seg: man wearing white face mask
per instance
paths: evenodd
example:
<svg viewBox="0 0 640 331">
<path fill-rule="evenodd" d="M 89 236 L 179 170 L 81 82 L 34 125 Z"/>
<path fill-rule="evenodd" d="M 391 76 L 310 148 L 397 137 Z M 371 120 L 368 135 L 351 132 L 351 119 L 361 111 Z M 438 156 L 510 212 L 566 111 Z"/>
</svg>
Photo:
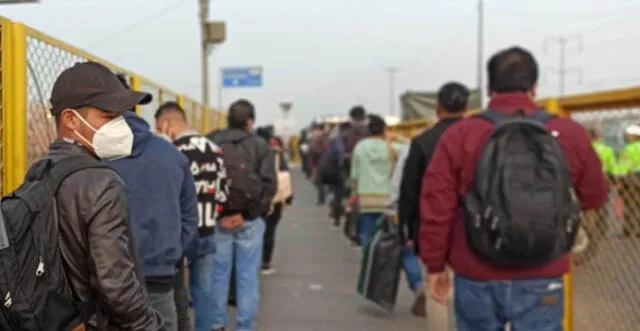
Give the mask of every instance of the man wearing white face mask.
<svg viewBox="0 0 640 331">
<path fill-rule="evenodd" d="M 96 302 L 95 310 L 87 329 L 100 331 L 115 330 L 139 331 L 160 330 L 162 323 L 156 311 L 150 307 L 141 277 L 129 226 L 128 208 L 123 181 L 113 170 L 103 166 L 100 160 L 127 157 L 131 152 L 133 135 L 122 116 L 123 111 L 151 101 L 151 95 L 124 89 L 110 70 L 98 63 L 86 62 L 77 64 L 61 73 L 54 84 L 51 97 L 52 113 L 55 117 L 59 138 L 51 144 L 47 158 L 51 160 L 54 166 L 71 163 L 87 165 L 64 178 L 55 194 L 58 215 L 60 251 L 65 263 L 66 277 L 76 297 L 83 302 Z"/>
</svg>

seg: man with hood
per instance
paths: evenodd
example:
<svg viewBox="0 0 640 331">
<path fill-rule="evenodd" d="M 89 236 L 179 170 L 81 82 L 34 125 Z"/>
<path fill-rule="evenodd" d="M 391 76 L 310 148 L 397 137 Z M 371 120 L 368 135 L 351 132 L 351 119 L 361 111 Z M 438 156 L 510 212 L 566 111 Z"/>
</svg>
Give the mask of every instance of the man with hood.
<svg viewBox="0 0 640 331">
<path fill-rule="evenodd" d="M 383 118 L 377 115 L 370 114 L 368 118 L 368 128 L 370 136 L 360 141 L 356 146 L 353 152 L 350 177 L 353 190 L 348 203 L 353 206 L 357 203 L 359 207 L 359 214 L 358 228 L 360 243 L 362 247 L 366 246 L 369 240 L 369 236 L 377 220 L 386 208 L 390 196 L 389 181 L 396 165 L 399 153 L 407 146 L 390 141 L 387 136 L 387 127 Z"/>
<path fill-rule="evenodd" d="M 130 222 L 148 291 L 150 304 L 162 315 L 167 331 L 178 331 L 178 316 L 174 296 L 176 271 L 178 264 L 182 262 L 188 247 L 197 236 L 198 220 L 196 189 L 186 156 L 168 141 L 151 133 L 149 124 L 132 111 L 127 111 L 123 115 L 134 136 L 131 156 L 107 162 L 111 167 L 115 169 L 125 182 L 127 199 L 129 203 Z"/>
</svg>

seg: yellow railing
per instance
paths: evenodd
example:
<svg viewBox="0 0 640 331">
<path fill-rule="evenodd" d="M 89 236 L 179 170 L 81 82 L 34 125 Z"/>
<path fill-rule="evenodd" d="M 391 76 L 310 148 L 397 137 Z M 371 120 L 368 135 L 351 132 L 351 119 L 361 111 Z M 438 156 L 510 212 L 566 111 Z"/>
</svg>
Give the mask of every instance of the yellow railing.
<svg viewBox="0 0 640 331">
<path fill-rule="evenodd" d="M 62 71 L 78 62 L 87 61 L 96 61 L 127 77 L 132 88 L 153 94 L 154 98 L 151 104 L 137 107 L 136 111 L 154 127 L 153 118 L 156 109 L 161 103 L 174 100 L 183 106 L 190 122 L 198 131 L 205 132 L 225 126 L 227 116 L 186 96 L 171 90 L 140 75 L 125 69 L 69 44 L 61 41 L 23 24 L 0 17 L 0 92 L 0 101 L 2 137 L 2 181 L 2 192 L 9 192 L 20 184 L 28 166 L 47 152 L 48 145 L 56 136 L 55 126 L 49 111 L 49 98 L 54 81 Z"/>
</svg>

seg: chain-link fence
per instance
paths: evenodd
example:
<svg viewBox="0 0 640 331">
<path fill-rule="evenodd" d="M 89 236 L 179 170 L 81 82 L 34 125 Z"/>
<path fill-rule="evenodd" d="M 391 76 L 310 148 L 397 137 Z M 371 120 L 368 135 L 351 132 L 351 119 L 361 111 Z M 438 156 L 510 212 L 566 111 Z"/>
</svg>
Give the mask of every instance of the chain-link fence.
<svg viewBox="0 0 640 331">
<path fill-rule="evenodd" d="M 50 104 L 49 99 L 54 82 L 61 72 L 79 62 L 86 61 L 86 59 L 68 51 L 32 36 L 27 36 L 26 46 L 27 56 L 27 147 L 28 166 L 46 154 L 50 143 L 56 136 L 55 120 L 50 113 Z"/>
<path fill-rule="evenodd" d="M 610 202 L 605 208 L 584 213 L 582 230 L 574 248 L 573 287 L 574 319 L 574 330 L 581 331 L 625 330 L 631 331 L 640 329 L 640 283 L 638 279 L 640 272 L 640 182 L 638 177 L 622 174 L 610 177 L 611 187 Z M 604 142 L 619 150 L 624 144 L 623 131 L 626 126 L 632 123 L 640 123 L 640 109 L 634 108 L 594 112 L 573 113 L 572 117 L 586 126 L 598 129 L 601 133 Z"/>
</svg>

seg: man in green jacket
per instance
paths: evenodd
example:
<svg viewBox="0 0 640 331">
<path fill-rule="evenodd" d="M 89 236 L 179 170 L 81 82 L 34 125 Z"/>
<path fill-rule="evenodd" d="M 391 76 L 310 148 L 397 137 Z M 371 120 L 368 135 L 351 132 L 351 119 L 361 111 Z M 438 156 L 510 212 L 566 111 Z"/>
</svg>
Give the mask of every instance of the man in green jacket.
<svg viewBox="0 0 640 331">
<path fill-rule="evenodd" d="M 612 175 L 616 172 L 617 164 L 614 149 L 601 141 L 601 135 L 599 131 L 595 128 L 590 128 L 589 132 L 592 139 L 592 145 L 597 154 L 600 159 L 602 164 L 603 170 L 607 175 Z"/>
</svg>

